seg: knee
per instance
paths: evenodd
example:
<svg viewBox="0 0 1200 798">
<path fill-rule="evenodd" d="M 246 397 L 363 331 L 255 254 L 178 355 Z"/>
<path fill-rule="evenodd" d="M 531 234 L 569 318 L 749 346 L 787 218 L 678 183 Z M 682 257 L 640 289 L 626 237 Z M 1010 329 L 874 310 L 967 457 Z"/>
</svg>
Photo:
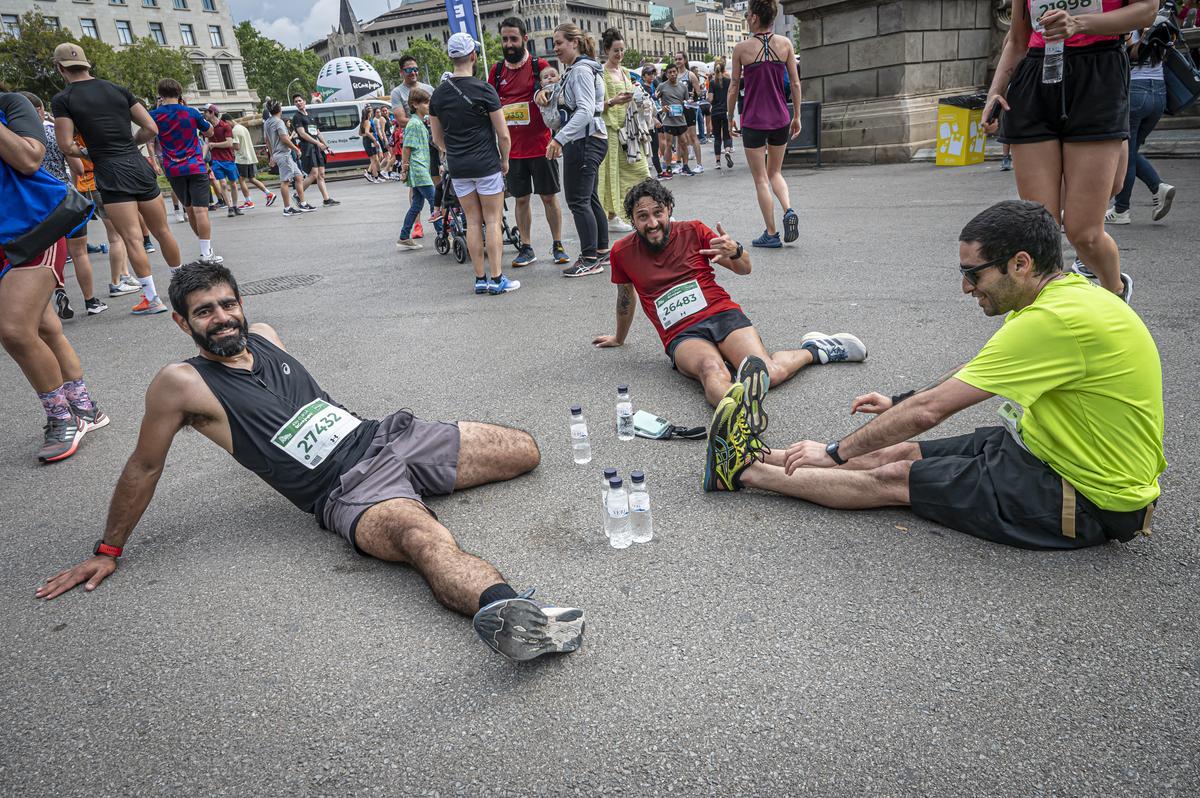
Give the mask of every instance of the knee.
<svg viewBox="0 0 1200 798">
<path fill-rule="evenodd" d="M 1088 249 L 1099 244 L 1105 233 L 1102 225 L 1072 225 L 1069 216 L 1066 226 L 1066 233 L 1069 241 L 1074 247 Z"/>
<path fill-rule="evenodd" d="M 519 461 L 520 473 L 527 473 L 537 468 L 540 463 L 540 450 L 536 441 L 528 432 L 518 431 L 516 441 L 516 453 Z"/>
<path fill-rule="evenodd" d="M 729 369 L 723 360 L 720 357 L 714 356 L 704 358 L 698 366 L 699 373 L 702 380 L 706 380 L 714 378 L 723 378 L 728 380 L 729 376 Z"/>
<path fill-rule="evenodd" d="M 869 473 L 878 483 L 885 492 L 899 503 L 908 503 L 908 479 L 911 466 L 911 461 L 904 460 L 885 464 L 873 469 Z"/>
<path fill-rule="evenodd" d="M 780 384 L 788 379 L 788 374 L 783 368 L 779 366 L 773 361 L 768 361 L 768 376 L 770 381 L 770 385 L 773 386 Z"/>
<path fill-rule="evenodd" d="M 31 331 L 27 326 L 19 324 L 16 320 L 0 317 L 0 342 L 6 350 L 20 349 L 27 345 L 32 338 Z"/>
</svg>

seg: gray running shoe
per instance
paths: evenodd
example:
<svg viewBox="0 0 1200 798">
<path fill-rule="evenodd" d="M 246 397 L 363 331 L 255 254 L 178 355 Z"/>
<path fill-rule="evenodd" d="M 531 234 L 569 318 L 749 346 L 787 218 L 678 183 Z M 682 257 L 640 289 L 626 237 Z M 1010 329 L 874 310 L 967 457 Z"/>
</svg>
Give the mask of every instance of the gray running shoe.
<svg viewBox="0 0 1200 798">
<path fill-rule="evenodd" d="M 836 362 L 860 362 L 865 361 L 867 354 L 867 349 L 860 339 L 850 333 L 839 333 L 832 336 L 819 332 L 810 332 L 803 337 L 801 346 L 812 353 L 816 364 L 826 364 Z"/>
<path fill-rule="evenodd" d="M 768 427 L 768 416 L 763 406 L 764 401 L 770 386 L 769 371 L 764 361 L 756 356 L 748 356 L 740 363 L 735 380 L 745 386 L 742 400 L 748 427 L 756 435 L 761 435 Z"/>
<path fill-rule="evenodd" d="M 141 289 L 141 284 L 137 278 L 130 274 L 126 273 L 121 275 L 121 285 L 125 285 L 140 291 Z"/>
<path fill-rule="evenodd" d="M 210 253 L 210 256 L 198 258 L 196 262 L 205 265 L 218 265 L 223 264 L 224 260 L 222 256 L 217 255 L 214 253 Z"/>
<path fill-rule="evenodd" d="M 109 417 L 93 402 L 93 407 L 89 410 L 83 410 L 73 405 L 70 410 L 74 413 L 85 433 L 107 426 L 110 422 Z"/>
<path fill-rule="evenodd" d="M 1170 211 L 1176 191 L 1174 186 L 1164 183 L 1160 183 L 1159 190 L 1153 194 L 1151 198 L 1153 209 L 1152 217 L 1153 221 L 1158 221 L 1165 217 Z"/>
<path fill-rule="evenodd" d="M 520 661 L 529 660 L 548 653 L 562 653 L 574 651 L 581 647 L 586 615 L 582 609 L 559 607 L 532 600 L 534 589 L 530 588 L 515 598 L 493 602 L 480 609 L 473 618 L 473 626 L 480 639 L 492 649 L 510 659 Z"/>
<path fill-rule="evenodd" d="M 44 463 L 57 462 L 71 457 L 76 451 L 80 441 L 87 430 L 83 427 L 73 414 L 67 419 L 48 418 L 44 430 L 44 442 L 38 452 L 38 459 Z"/>
</svg>

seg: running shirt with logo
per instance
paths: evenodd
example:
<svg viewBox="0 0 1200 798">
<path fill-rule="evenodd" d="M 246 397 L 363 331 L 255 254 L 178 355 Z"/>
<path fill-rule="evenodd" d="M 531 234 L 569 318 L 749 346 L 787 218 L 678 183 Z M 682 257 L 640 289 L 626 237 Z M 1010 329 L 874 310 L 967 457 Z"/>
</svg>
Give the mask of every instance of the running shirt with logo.
<svg viewBox="0 0 1200 798">
<path fill-rule="evenodd" d="M 1120 9 L 1127 4 L 1127 0 L 1071 0 L 1069 8 L 1064 8 L 1064 0 L 1027 0 L 1026 7 L 1033 27 L 1028 46 L 1041 48 L 1045 47 L 1045 40 L 1036 23 L 1045 13 L 1055 10 L 1067 10 L 1071 16 L 1076 17 L 1083 15 L 1105 13 Z M 1096 35 L 1076 34 L 1065 41 L 1066 47 L 1078 47 L 1108 41 L 1114 41 L 1120 38 L 1114 35 Z"/>
<path fill-rule="evenodd" d="M 687 126 L 686 118 L 683 110 L 688 96 L 688 91 L 686 85 L 678 81 L 674 85 L 669 81 L 661 83 L 658 90 L 658 95 L 661 102 L 664 116 L 663 125 L 674 127 Z"/>
<path fill-rule="evenodd" d="M 196 108 L 180 104 L 165 104 L 157 107 L 150 112 L 159 130 L 158 136 L 165 176 L 172 177 L 205 174 L 207 170 L 204 162 L 200 132 L 207 131 L 212 126 Z"/>
<path fill-rule="evenodd" d="M 510 159 L 519 159 L 544 157 L 551 135 L 533 101 L 534 89 L 538 82 L 536 73 L 547 65 L 544 60 L 528 54 L 526 63 L 511 69 L 505 60 L 499 68 L 494 85 L 498 93 L 511 140 Z"/>
<path fill-rule="evenodd" d="M 229 141 L 232 137 L 232 126 L 228 121 L 220 120 L 213 125 L 213 132 L 210 138 L 211 144 L 223 143 Z M 225 161 L 234 162 L 236 154 L 234 149 L 230 147 L 210 147 L 211 157 L 213 161 Z"/>
<path fill-rule="evenodd" d="M 94 163 L 102 167 L 107 160 L 124 160 L 140 157 L 132 135 L 133 122 L 130 109 L 138 102 L 126 88 L 101 79 L 93 79 L 71 83 L 61 92 L 53 97 L 51 105 L 54 118 L 71 118 L 77 131 L 89 142 L 89 154 Z"/>
<path fill-rule="evenodd" d="M 671 224 L 668 245 L 661 250 L 653 250 L 636 234 L 629 235 L 616 242 L 611 251 L 611 281 L 615 284 L 632 284 L 638 295 L 644 312 L 654 326 L 665 348 L 679 333 L 695 324 L 719 313 L 740 308 L 716 281 L 712 264 L 699 250 L 708 248 L 716 234 L 700 221 L 680 221 Z"/>
<path fill-rule="evenodd" d="M 251 136 L 248 129 L 243 125 L 239 123 L 232 126 L 232 135 L 239 145 L 235 152 L 235 159 L 236 163 L 244 165 L 257 164 L 257 158 Z"/>
<path fill-rule="evenodd" d="M 234 459 L 302 510 L 319 515 L 328 494 L 339 482 L 340 476 L 359 462 L 370 445 L 379 422 L 360 419 L 335 402 L 296 359 L 261 336 L 251 332 L 246 343 L 254 361 L 252 370 L 235 369 L 198 356 L 185 361 L 196 369 L 222 405 L 230 425 Z"/>
</svg>

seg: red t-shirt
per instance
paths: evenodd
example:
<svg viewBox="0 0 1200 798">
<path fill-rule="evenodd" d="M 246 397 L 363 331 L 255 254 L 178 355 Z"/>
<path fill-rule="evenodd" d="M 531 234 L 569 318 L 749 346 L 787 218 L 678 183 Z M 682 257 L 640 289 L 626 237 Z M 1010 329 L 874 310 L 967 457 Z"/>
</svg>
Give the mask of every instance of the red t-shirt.
<svg viewBox="0 0 1200 798">
<path fill-rule="evenodd" d="M 547 64 L 544 60 L 529 55 L 525 63 L 514 69 L 510 69 L 507 62 L 502 61 L 493 85 L 499 95 L 511 139 L 510 159 L 544 157 L 552 134 L 545 125 L 539 109 L 532 100 L 536 83 L 535 70 L 543 69 Z"/>
<path fill-rule="evenodd" d="M 726 310 L 742 310 L 716 281 L 712 264 L 706 256 L 699 254 L 718 235 L 700 221 L 680 221 L 671 224 L 668 244 L 663 250 L 652 250 L 636 233 L 627 235 L 613 246 L 610 257 L 612 282 L 616 284 L 631 283 L 638 294 L 644 312 L 656 329 L 665 348 L 681 331 Z"/>
<path fill-rule="evenodd" d="M 1127 0 L 1081 0 L 1078 8 L 1069 10 L 1068 13 L 1077 16 L 1083 13 L 1107 13 L 1122 8 L 1127 4 Z M 1119 37 L 1112 35 L 1093 35 L 1077 34 L 1065 40 L 1065 47 L 1079 47 L 1106 41 L 1114 41 Z M 1039 3 L 1034 0 L 1027 0 L 1026 8 L 1032 22 L 1036 22 L 1042 8 L 1053 10 L 1058 7 L 1054 3 L 1044 2 Z M 1045 39 L 1039 31 L 1033 30 L 1030 37 L 1028 47 L 1045 47 Z"/>
<path fill-rule="evenodd" d="M 221 143 L 226 141 L 232 136 L 232 124 L 223 120 L 219 120 L 214 124 L 210 140 L 213 143 Z M 210 148 L 212 160 L 227 161 L 234 161 L 236 156 L 236 151 L 232 148 Z"/>
</svg>

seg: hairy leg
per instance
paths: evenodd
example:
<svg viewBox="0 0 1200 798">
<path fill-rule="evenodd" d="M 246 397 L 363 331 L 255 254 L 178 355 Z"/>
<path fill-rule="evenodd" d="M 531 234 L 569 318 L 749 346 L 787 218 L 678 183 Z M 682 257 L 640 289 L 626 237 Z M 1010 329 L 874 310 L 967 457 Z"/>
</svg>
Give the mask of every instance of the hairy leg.
<svg viewBox="0 0 1200 798">
<path fill-rule="evenodd" d="M 725 338 L 718 346 L 723 357 L 731 364 L 739 365 L 746 356 L 753 355 L 759 357 L 767 366 L 770 379 L 770 386 L 774 388 L 792 378 L 800 370 L 813 362 L 813 356 L 807 349 L 784 350 L 768 354 L 755 327 L 746 327 L 735 331 Z"/>
<path fill-rule="evenodd" d="M 833 509 L 862 509 L 909 504 L 908 475 L 911 463 L 906 461 L 898 461 L 868 470 L 851 470 L 816 468 L 797 468 L 790 477 L 782 466 L 755 462 L 741 474 L 742 485 L 798 498 Z"/>
<path fill-rule="evenodd" d="M 455 491 L 484 484 L 512 479 L 533 470 L 540 463 L 540 453 L 536 442 L 528 432 L 486 423 L 465 421 L 459 423 L 460 445 L 455 484 Z"/>
<path fill-rule="evenodd" d="M 706 340 L 695 338 L 687 338 L 676 347 L 674 360 L 677 370 L 682 374 L 698 381 L 702 384 L 706 399 L 710 405 L 716 406 L 733 383 L 724 357 L 717 346 Z"/>
<path fill-rule="evenodd" d="M 891 463 L 905 461 L 910 462 L 922 459 L 919 444 L 911 441 L 907 441 L 853 458 L 844 465 L 837 467 L 833 470 L 853 471 L 872 470 Z M 764 462 L 773 465 L 782 467 L 786 461 L 786 449 L 771 450 L 765 457 Z"/>
</svg>

